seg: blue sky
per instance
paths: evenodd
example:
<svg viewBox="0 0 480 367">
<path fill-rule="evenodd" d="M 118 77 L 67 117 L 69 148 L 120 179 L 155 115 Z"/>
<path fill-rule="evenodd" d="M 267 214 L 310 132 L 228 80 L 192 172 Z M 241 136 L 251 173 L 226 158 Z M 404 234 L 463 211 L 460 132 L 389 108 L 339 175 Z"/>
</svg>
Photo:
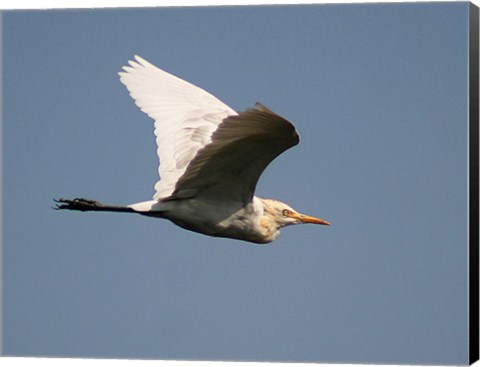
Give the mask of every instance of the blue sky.
<svg viewBox="0 0 480 367">
<path fill-rule="evenodd" d="M 169 8 L 125 10 L 3 12 L 3 353 L 13 355 L 338 362 L 448 364 L 465 364 L 468 356 L 467 279 L 467 3 Z M 327 219 L 332 227 L 302 226 L 286 228 L 274 244 L 263 246 L 203 236 L 183 230 L 166 221 L 121 214 L 56 212 L 51 209 L 51 198 L 81 196 L 115 204 L 127 204 L 150 199 L 158 175 L 152 121 L 136 108 L 116 74 L 135 54 L 209 91 L 238 111 L 250 107 L 258 101 L 292 121 L 301 135 L 301 143 L 268 166 L 257 187 L 257 196 L 283 200 L 300 211 Z"/>
</svg>

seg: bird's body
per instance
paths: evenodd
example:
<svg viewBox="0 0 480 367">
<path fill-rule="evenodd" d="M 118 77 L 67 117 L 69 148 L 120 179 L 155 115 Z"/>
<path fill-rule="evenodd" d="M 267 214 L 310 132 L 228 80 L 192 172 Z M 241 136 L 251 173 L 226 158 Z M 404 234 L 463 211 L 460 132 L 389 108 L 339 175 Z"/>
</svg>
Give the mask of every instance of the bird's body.
<svg viewBox="0 0 480 367">
<path fill-rule="evenodd" d="M 255 187 L 260 175 L 269 163 L 282 152 L 299 143 L 299 136 L 290 122 L 257 103 L 256 108 L 237 113 L 207 92 L 154 66 L 138 56 L 120 73 L 120 79 L 126 86 L 139 108 L 155 120 L 155 132 L 160 163 L 159 168 L 160 179 L 155 186 L 156 192 L 151 200 L 125 206 L 113 206 L 86 199 L 57 199 L 57 209 L 65 209 L 85 211 L 105 211 L 132 212 L 148 216 L 168 219 L 183 228 L 211 236 L 232 238 L 258 243 L 267 243 L 274 240 L 283 226 L 301 223 L 330 224 L 324 220 L 300 214 L 287 205 L 276 200 L 262 199 L 254 196 Z"/>
<path fill-rule="evenodd" d="M 204 201 L 185 199 L 166 201 L 162 202 L 159 206 L 164 208 L 159 211 L 155 212 L 149 212 L 145 215 L 150 215 L 168 219 L 179 226 L 183 228 L 211 236 L 241 239 L 253 242 L 262 243 L 266 242 L 261 234 L 263 232 L 260 224 L 260 219 L 263 215 L 263 207 L 260 199 L 254 197 L 252 201 L 246 205 L 231 203 L 227 205 L 222 205 L 215 201 Z"/>
</svg>

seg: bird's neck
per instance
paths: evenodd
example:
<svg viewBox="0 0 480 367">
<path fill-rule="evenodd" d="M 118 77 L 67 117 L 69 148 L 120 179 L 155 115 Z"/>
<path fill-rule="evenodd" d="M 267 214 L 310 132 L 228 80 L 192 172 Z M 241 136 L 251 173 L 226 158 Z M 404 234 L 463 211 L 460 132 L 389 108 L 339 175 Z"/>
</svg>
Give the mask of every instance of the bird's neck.
<svg viewBox="0 0 480 367">
<path fill-rule="evenodd" d="M 267 215 L 265 215 L 260 218 L 260 229 L 264 238 L 266 239 L 266 241 L 270 242 L 276 239 L 280 232 L 279 229 L 280 228 L 276 222 L 271 220 L 271 218 Z"/>
<path fill-rule="evenodd" d="M 279 230 L 281 226 L 274 220 L 274 216 L 272 214 L 273 209 L 270 203 L 271 200 L 267 199 L 263 199 L 257 198 L 262 208 L 261 213 L 259 217 L 259 224 L 260 230 L 268 242 L 270 242 L 276 239 L 280 232 Z"/>
</svg>

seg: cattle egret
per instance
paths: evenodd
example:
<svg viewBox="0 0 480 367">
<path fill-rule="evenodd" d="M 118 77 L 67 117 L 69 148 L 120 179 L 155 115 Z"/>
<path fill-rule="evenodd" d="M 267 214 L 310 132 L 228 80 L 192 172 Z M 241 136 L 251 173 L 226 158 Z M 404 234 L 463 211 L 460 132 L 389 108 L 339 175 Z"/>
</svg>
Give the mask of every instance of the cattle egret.
<svg viewBox="0 0 480 367">
<path fill-rule="evenodd" d="M 158 68 L 140 57 L 135 55 L 135 61 L 130 61 L 119 74 L 120 80 L 126 87 L 138 107 L 154 120 L 160 179 L 155 186 L 155 193 L 152 200 L 121 206 L 106 205 L 97 201 L 80 198 L 55 200 L 57 209 L 138 213 L 147 216 L 167 219 L 185 229 L 216 237 L 225 237 L 263 244 L 271 242 L 278 236 L 280 227 L 304 223 L 329 225 L 328 221 L 299 213 L 280 201 L 255 197 L 254 191 L 260 175 L 270 162 L 284 151 L 298 144 L 299 136 L 291 123 L 259 103 L 254 108 L 238 113 L 204 90 Z"/>
</svg>

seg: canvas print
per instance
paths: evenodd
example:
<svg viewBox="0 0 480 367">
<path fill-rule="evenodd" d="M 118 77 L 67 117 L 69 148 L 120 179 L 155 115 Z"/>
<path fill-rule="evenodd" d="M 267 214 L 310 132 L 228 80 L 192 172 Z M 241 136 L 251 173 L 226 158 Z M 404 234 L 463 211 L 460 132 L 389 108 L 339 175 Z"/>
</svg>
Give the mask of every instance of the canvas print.
<svg viewBox="0 0 480 367">
<path fill-rule="evenodd" d="M 386 364 L 466 365 L 478 359 L 478 7 L 468 2 L 163 7 L 116 9 L 2 11 L 2 355 L 10 356 Z"/>
</svg>

